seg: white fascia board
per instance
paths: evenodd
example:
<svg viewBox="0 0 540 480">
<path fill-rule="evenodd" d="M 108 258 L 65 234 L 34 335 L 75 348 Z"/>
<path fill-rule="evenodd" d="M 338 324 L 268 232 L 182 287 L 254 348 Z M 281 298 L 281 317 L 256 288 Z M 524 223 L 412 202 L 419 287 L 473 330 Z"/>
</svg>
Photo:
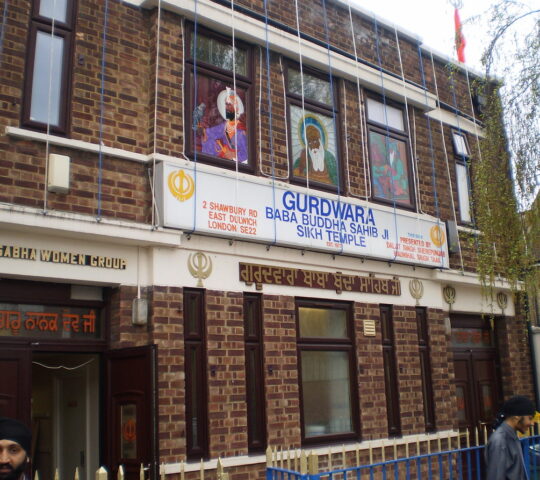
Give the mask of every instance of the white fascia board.
<svg viewBox="0 0 540 480">
<path fill-rule="evenodd" d="M 425 115 L 435 120 L 439 121 L 456 129 L 465 131 L 475 136 L 481 137 L 485 137 L 485 133 L 483 129 L 472 121 L 464 117 L 457 115 L 456 114 L 440 108 L 437 108 L 433 110 L 425 113 Z"/>
<path fill-rule="evenodd" d="M 33 208 L 4 204 L 0 204 L 0 230 L 5 231 L 9 230 L 20 231 L 38 231 L 46 234 L 74 238 L 82 238 L 86 241 L 99 241 L 127 245 L 177 247 L 181 245 L 181 232 L 177 231 L 172 232 L 153 228 L 149 225 L 108 219 L 102 219 L 98 221 L 95 217 L 58 211 L 45 211 Z"/>
<path fill-rule="evenodd" d="M 480 278 L 477 274 L 469 272 L 464 272 L 457 270 L 446 270 L 442 271 L 434 269 L 432 272 L 432 279 L 441 282 L 447 282 L 453 285 L 476 286 L 481 287 L 482 285 Z M 501 278 L 496 281 L 496 287 L 502 290 L 511 291 L 511 284 L 506 280 Z"/>
<path fill-rule="evenodd" d="M 235 37 L 256 45 L 265 46 L 267 33 L 270 48 L 274 51 L 294 60 L 299 60 L 301 51 L 303 63 L 325 71 L 329 70 L 328 50 L 321 46 L 302 39 L 299 47 L 299 40 L 297 36 L 268 25 L 268 32 L 264 23 L 238 12 L 231 16 L 231 9 L 210 0 L 161 0 L 160 7 L 191 19 L 195 19 L 195 5 L 197 9 L 197 18 L 200 23 L 219 32 L 231 35 L 234 21 Z M 330 52 L 330 60 L 332 73 L 337 76 L 355 82 L 357 78 L 364 87 L 379 92 L 384 91 L 385 95 L 396 100 L 409 103 L 424 110 L 430 110 L 436 108 L 436 96 L 416 86 L 404 82 L 400 79 L 384 73 L 334 52 Z M 124 0 L 124 3 L 147 9 L 158 7 L 158 0 Z"/>
</svg>

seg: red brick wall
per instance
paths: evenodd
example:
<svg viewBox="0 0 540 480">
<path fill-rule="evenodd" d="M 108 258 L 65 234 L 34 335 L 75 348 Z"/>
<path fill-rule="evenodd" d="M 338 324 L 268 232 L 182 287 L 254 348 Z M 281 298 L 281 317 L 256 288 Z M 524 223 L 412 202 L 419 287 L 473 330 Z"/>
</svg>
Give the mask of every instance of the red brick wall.
<svg viewBox="0 0 540 480">
<path fill-rule="evenodd" d="M 105 60 L 103 139 L 106 145 L 140 153 L 147 153 L 148 145 L 148 118 L 152 79 L 150 73 L 150 41 L 151 25 L 148 11 L 127 6 L 119 2 L 109 2 Z M 74 63 L 72 111 L 72 124 L 71 133 L 73 138 L 95 143 L 100 131 L 101 89 L 101 72 L 105 3 L 86 0 L 79 0 Z"/>
<path fill-rule="evenodd" d="M 430 355 L 432 374 L 433 393 L 435 408 L 435 417 L 437 429 L 442 430 L 457 428 L 457 423 L 455 413 L 457 402 L 454 390 L 451 386 L 454 379 L 453 355 L 450 346 L 450 336 L 446 329 L 446 319 L 449 313 L 436 309 L 427 309 L 428 323 L 428 328 Z"/>
<path fill-rule="evenodd" d="M 420 356 L 418 346 L 418 340 L 416 314 L 414 307 L 393 307 L 394 334 L 398 376 L 398 385 L 400 405 L 402 434 L 406 435 L 425 431 L 425 423 L 423 406 L 424 400 L 422 393 L 422 382 L 420 366 Z"/>
<path fill-rule="evenodd" d="M 208 383 L 208 403 L 210 450 L 211 458 L 247 454 L 247 424 L 245 359 L 243 317 L 243 297 L 241 293 L 207 291 L 206 295 Z"/>
<path fill-rule="evenodd" d="M 514 317 L 504 317 L 496 318 L 494 322 L 500 357 L 501 379 L 501 383 L 503 398 L 504 400 L 513 395 L 525 395 L 530 398 L 534 398 L 534 385 L 532 379 L 532 369 L 527 324 L 523 315 Z"/>
<path fill-rule="evenodd" d="M 266 402 L 268 442 L 269 446 L 275 446 L 288 445 L 293 448 L 300 447 L 300 426 L 299 422 L 300 408 L 296 338 L 296 325 L 294 297 L 266 295 L 263 298 L 263 306 L 264 332 L 263 336 L 266 377 Z"/>
<path fill-rule="evenodd" d="M 175 462 L 185 458 L 185 411 L 182 288 L 154 287 L 142 293 L 151 302 L 149 327 L 131 327 L 131 303 L 136 294 L 136 287 L 123 287 L 113 291 L 111 299 L 111 347 L 116 348 L 154 343 L 158 345 L 159 443 L 162 462 Z M 206 291 L 206 304 L 210 450 L 212 458 L 247 454 L 247 414 L 245 396 L 243 294 L 230 292 Z M 295 308 L 295 297 L 263 295 L 265 379 L 268 443 L 271 447 L 300 448 L 300 405 Z M 383 439 L 387 437 L 386 406 L 379 311 L 379 304 L 353 303 L 354 338 L 356 347 L 358 395 L 362 440 Z M 402 430 L 404 435 L 424 433 L 425 426 L 415 307 L 394 306 L 393 316 Z M 437 431 L 457 428 L 455 414 L 456 399 L 451 387 L 454 378 L 453 361 L 446 321 L 447 312 L 428 308 L 428 327 L 433 393 Z M 497 334 L 499 338 L 504 396 L 518 393 L 533 396 L 525 323 L 519 318 L 509 317 L 497 321 Z M 235 478 L 251 478 L 258 475 L 262 466 L 234 469 Z M 364 336 L 364 323 L 367 319 L 376 321 L 376 336 Z"/>
<path fill-rule="evenodd" d="M 177 462 L 181 458 L 185 458 L 185 397 L 184 374 L 183 305 L 182 289 L 173 287 L 154 287 L 149 294 L 150 301 L 151 341 L 157 345 L 158 373 L 157 379 L 159 392 L 158 396 L 159 440 L 160 457 L 163 462 Z"/>
<path fill-rule="evenodd" d="M 356 339 L 358 367 L 358 393 L 360 412 L 362 438 L 368 440 L 387 437 L 388 433 L 384 376 L 379 310 L 379 306 L 365 303 L 355 303 L 354 312 L 354 320 Z M 377 323 L 376 336 L 363 336 L 364 320 L 373 320 Z"/>
<path fill-rule="evenodd" d="M 123 286 L 113 290 L 110 302 L 110 344 L 112 348 L 125 348 L 146 345 L 150 344 L 149 332 L 147 326 L 140 326 L 134 327 L 132 324 L 132 305 L 133 299 L 137 297 L 137 291 L 136 287 Z"/>
</svg>

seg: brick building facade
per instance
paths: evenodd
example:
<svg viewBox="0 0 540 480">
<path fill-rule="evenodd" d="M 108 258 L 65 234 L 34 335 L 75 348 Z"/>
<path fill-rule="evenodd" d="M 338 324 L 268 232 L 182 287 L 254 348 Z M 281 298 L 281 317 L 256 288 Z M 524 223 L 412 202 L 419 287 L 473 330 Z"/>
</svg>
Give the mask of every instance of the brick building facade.
<svg viewBox="0 0 540 480">
<path fill-rule="evenodd" d="M 478 75 L 433 52 L 415 36 L 342 1 L 300 1 L 148 0 L 2 0 L 1 97 L 3 128 L 0 134 L 0 306 L 0 362 L 11 374 L 0 392 L 0 414 L 19 417 L 35 427 L 34 467 L 48 478 L 57 467 L 64 475 L 78 466 L 87 479 L 101 462 L 114 470 L 122 463 L 135 476 L 141 463 L 177 476 L 180 461 L 188 459 L 188 470 L 214 470 L 217 457 L 225 457 L 232 478 L 259 478 L 264 472 L 264 449 L 360 445 L 365 451 L 372 440 L 391 438 L 397 441 L 477 427 L 490 421 L 500 400 L 512 394 L 534 394 L 526 323 L 515 308 L 508 284 L 501 280 L 497 300 L 485 300 L 475 269 L 475 234 L 469 163 L 478 150 L 480 101 L 471 87 Z"/>
</svg>

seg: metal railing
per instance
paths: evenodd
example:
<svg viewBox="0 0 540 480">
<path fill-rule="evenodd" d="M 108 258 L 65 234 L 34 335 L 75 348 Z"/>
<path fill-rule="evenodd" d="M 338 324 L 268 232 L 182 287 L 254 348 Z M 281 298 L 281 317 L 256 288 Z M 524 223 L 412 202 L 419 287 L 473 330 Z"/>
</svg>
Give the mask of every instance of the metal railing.
<svg viewBox="0 0 540 480">
<path fill-rule="evenodd" d="M 296 470 L 277 465 L 267 467 L 266 480 L 403 480 L 483 480 L 485 474 L 484 453 L 485 445 L 479 445 L 416 455 L 371 463 L 316 472 L 309 463 L 306 456 L 306 461 L 300 461 L 300 469 Z M 540 434 L 521 439 L 523 448 L 525 465 L 528 471 L 528 480 L 540 480 Z"/>
<path fill-rule="evenodd" d="M 229 473 L 225 470 L 221 458 L 218 457 L 215 468 L 215 473 L 211 474 L 205 472 L 204 464 L 202 460 L 200 470 L 190 477 L 197 480 L 213 479 L 211 480 L 229 480 Z M 100 467 L 95 471 L 94 480 L 126 480 L 126 475 L 124 466 L 120 465 L 115 474 L 109 472 L 105 466 Z M 52 474 L 52 480 L 82 480 L 77 467 L 71 476 L 71 474 L 62 476 L 56 468 Z M 140 480 L 146 480 L 151 477 L 148 476 L 148 468 L 141 463 L 138 476 Z M 182 461 L 180 465 L 179 477 L 175 477 L 180 480 L 186 480 L 186 462 Z M 165 465 L 162 464 L 159 470 L 159 480 L 165 480 L 166 476 Z M 33 474 L 33 480 L 43 480 L 38 469 Z"/>
</svg>

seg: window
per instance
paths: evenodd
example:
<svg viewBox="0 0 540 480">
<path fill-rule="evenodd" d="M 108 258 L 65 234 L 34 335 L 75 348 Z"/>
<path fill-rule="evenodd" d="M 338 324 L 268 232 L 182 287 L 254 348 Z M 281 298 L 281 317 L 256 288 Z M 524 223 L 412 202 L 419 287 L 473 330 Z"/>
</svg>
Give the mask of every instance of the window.
<svg viewBox="0 0 540 480">
<path fill-rule="evenodd" d="M 408 136 L 403 108 L 390 104 L 387 99 L 383 102 L 367 97 L 367 110 L 369 149 L 372 195 L 373 199 L 379 201 L 407 208 L 413 208 L 415 204 L 414 193 L 414 184 L 408 152 Z"/>
<path fill-rule="evenodd" d="M 312 72 L 304 68 L 302 75 L 298 67 L 289 66 L 287 70 L 287 88 L 290 144 L 291 172 L 291 180 L 297 183 L 334 191 L 339 191 L 341 187 L 341 177 L 339 157 L 339 146 L 337 96 L 327 76 Z M 302 108 L 302 92 L 303 96 L 304 108 Z"/>
<path fill-rule="evenodd" d="M 397 371 L 393 322 L 392 307 L 389 305 L 380 305 L 381 326 L 385 384 L 385 389 L 387 409 L 388 432 L 389 436 L 397 436 L 401 435 L 399 396 L 397 377 Z"/>
<path fill-rule="evenodd" d="M 471 194 L 471 189 L 468 162 L 470 155 L 469 149 L 465 135 L 454 131 L 452 134 L 453 144 L 456 161 L 456 178 L 460 220 L 464 223 L 471 223 L 472 220 L 470 204 Z"/>
<path fill-rule="evenodd" d="M 425 424 L 426 432 L 432 432 L 436 430 L 435 419 L 434 406 L 432 382 L 430 356 L 430 352 L 427 321 L 427 313 L 425 308 L 421 307 L 416 307 L 416 316 L 421 373 Z"/>
<path fill-rule="evenodd" d="M 359 433 L 356 394 L 356 377 L 354 347 L 352 339 L 351 316 L 350 306 L 346 304 L 304 300 L 297 300 L 298 349 L 301 385 L 301 397 L 302 439 L 305 444 L 337 439 L 357 438 Z"/>
<path fill-rule="evenodd" d="M 187 289 L 184 292 L 184 323 L 185 357 L 186 417 L 186 427 L 187 457 L 198 459 L 206 457 L 208 453 L 208 435 L 207 426 L 208 422 L 207 407 L 207 396 L 205 334 L 205 314 L 204 310 L 205 300 L 203 291 Z"/>
<path fill-rule="evenodd" d="M 244 326 L 246 369 L 246 390 L 248 430 L 248 448 L 250 452 L 264 450 L 266 446 L 266 423 L 264 385 L 262 322 L 262 315 L 261 294 L 244 294 Z"/>
<path fill-rule="evenodd" d="M 49 124 L 49 132 L 63 134 L 67 133 L 70 97 L 70 78 L 75 16 L 75 1 L 61 0 L 34 0 L 32 10 L 26 69 L 24 102 L 22 113 L 23 117 L 22 121 L 23 125 L 36 129 L 45 130 Z"/>
<path fill-rule="evenodd" d="M 251 89 L 252 79 L 251 52 L 248 46 L 236 40 L 234 51 L 231 40 L 198 28 L 196 36 L 194 30 L 190 32 L 186 56 L 188 66 L 189 78 L 186 84 L 186 98 L 185 129 L 188 147 L 192 157 L 228 168 L 236 168 L 236 161 L 240 170 L 253 170 L 252 142 L 254 135 L 251 118 Z"/>
</svg>

